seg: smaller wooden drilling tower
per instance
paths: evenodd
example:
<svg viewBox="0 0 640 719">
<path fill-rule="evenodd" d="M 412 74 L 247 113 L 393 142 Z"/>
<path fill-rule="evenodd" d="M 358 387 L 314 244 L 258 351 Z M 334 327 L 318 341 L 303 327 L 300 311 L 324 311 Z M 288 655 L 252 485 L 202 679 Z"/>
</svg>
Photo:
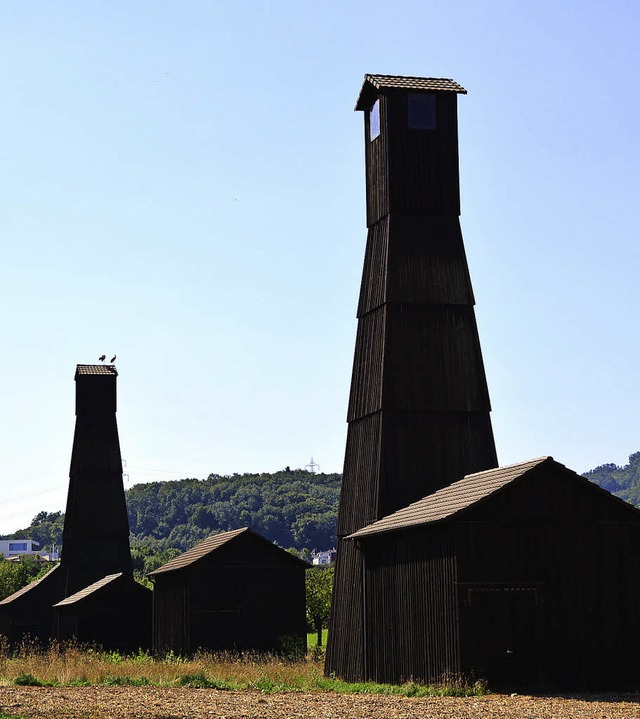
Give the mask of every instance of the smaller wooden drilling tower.
<svg viewBox="0 0 640 719">
<path fill-rule="evenodd" d="M 459 221 L 460 207 L 458 161 L 457 94 L 466 92 L 457 82 L 444 79 L 367 75 L 355 108 L 364 112 L 366 173 L 367 241 L 358 311 L 358 325 L 348 415 L 348 432 L 338 520 L 338 553 L 326 671 L 353 680 L 363 678 L 364 666 L 362 557 L 346 536 L 468 474 L 498 466 L 490 419 L 490 405 L 474 311 L 474 300 Z"/>
<path fill-rule="evenodd" d="M 63 536 L 63 550 L 60 569 L 64 577 L 64 597 L 68 596 L 107 575 L 122 573 L 133 578 L 133 573 L 129 542 L 129 528 L 123 483 L 122 464 L 116 418 L 116 385 L 117 371 L 114 365 L 78 365 L 76 369 L 76 422 L 70 469 L 70 478 Z"/>
<path fill-rule="evenodd" d="M 131 650 L 151 647 L 151 591 L 134 581 L 129 541 L 129 529 L 122 475 L 122 464 L 116 420 L 116 368 L 112 365 L 76 365 L 76 422 L 71 461 L 69 486 L 63 536 L 61 563 L 41 579 L 33 582 L 0 602 L 0 630 L 14 646 L 28 636 L 45 643 L 53 638 L 63 641 L 73 639 L 83 643 L 96 643 L 108 648 Z"/>
</svg>

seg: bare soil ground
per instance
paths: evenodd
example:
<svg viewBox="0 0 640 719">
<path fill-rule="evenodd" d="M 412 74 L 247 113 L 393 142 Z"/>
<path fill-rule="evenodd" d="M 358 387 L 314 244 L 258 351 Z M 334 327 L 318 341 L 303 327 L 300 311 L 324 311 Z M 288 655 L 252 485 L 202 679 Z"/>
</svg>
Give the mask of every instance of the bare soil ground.
<svg viewBox="0 0 640 719">
<path fill-rule="evenodd" d="M 19 716 L 53 719 L 354 719 L 640 719 L 640 695 L 596 695 L 569 697 L 516 696 L 493 694 L 482 697 L 456 698 L 412 698 L 383 695 L 351 695 L 318 692 L 267 694 L 252 690 L 234 691 L 220 691 L 213 689 L 136 687 L 84 687 L 58 688 L 2 686 L 0 690 L 0 711 Z"/>
</svg>

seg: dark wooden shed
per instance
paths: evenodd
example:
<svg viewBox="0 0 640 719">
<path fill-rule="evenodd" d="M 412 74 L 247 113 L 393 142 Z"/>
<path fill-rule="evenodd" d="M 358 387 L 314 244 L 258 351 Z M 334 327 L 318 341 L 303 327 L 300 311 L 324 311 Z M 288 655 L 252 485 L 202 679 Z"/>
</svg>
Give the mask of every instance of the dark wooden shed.
<svg viewBox="0 0 640 719">
<path fill-rule="evenodd" d="M 14 646 L 18 645 L 26 638 L 34 639 L 45 645 L 54 634 L 52 605 L 64 596 L 63 591 L 63 576 L 60 570 L 60 565 L 56 565 L 42 578 L 35 580 L 23 587 L 13 594 L 0 601 L 0 633 Z"/>
<path fill-rule="evenodd" d="M 410 680 L 437 681 L 446 677 L 471 676 L 487 678 L 492 686 L 582 689 L 640 689 L 637 660 L 640 637 L 640 511 L 583 478 L 548 456 L 527 462 L 473 474 L 350 535 L 363 570 L 363 653 L 366 679 L 387 682 Z"/>
<path fill-rule="evenodd" d="M 155 586 L 153 594 L 153 645 L 157 652 L 173 651 L 182 655 L 192 654 L 199 649 L 212 650 L 253 650 L 263 652 L 306 652 L 305 586 L 304 573 L 309 565 L 247 528 L 243 528 L 214 535 L 151 573 Z"/>
<path fill-rule="evenodd" d="M 140 649 L 147 650 L 151 648 L 152 591 L 122 573 L 117 573 L 105 577 L 75 593 L 54 605 L 54 621 L 57 641 L 75 640 L 81 643 L 95 643 L 108 650 L 131 652 Z"/>
</svg>

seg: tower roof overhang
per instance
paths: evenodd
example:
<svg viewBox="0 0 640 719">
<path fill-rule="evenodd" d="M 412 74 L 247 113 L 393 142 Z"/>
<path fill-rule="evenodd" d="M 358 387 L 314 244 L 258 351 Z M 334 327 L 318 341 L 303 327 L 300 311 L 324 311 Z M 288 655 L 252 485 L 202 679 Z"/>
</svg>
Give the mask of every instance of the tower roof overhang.
<svg viewBox="0 0 640 719">
<path fill-rule="evenodd" d="M 381 75 L 375 74 L 365 74 L 363 84 L 355 107 L 356 111 L 368 110 L 379 92 L 385 90 L 403 90 L 412 92 L 447 93 L 467 94 L 467 90 L 454 80 L 446 78 L 439 78 L 404 76 Z"/>
</svg>

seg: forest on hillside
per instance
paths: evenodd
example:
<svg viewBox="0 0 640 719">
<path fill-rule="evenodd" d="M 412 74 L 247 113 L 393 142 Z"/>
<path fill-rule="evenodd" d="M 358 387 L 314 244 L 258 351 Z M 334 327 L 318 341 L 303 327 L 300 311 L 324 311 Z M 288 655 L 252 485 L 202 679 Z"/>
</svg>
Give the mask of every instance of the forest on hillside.
<svg viewBox="0 0 640 719">
<path fill-rule="evenodd" d="M 640 452 L 635 452 L 629 456 L 629 463 L 622 467 L 612 464 L 605 464 L 586 472 L 583 476 L 597 484 L 604 489 L 612 493 L 637 507 L 640 507 Z"/>
<path fill-rule="evenodd" d="M 220 475 L 212 473 L 206 480 L 186 479 L 135 485 L 126 491 L 134 561 L 138 569 L 148 571 L 214 533 L 247 526 L 269 539 L 308 558 L 311 551 L 335 547 L 337 510 L 341 478 L 340 474 L 316 474 L 300 469 L 287 469 L 273 473 Z M 640 451 L 630 455 L 628 465 L 604 464 L 585 473 L 585 477 L 636 506 L 640 506 Z M 35 515 L 31 525 L 2 538 L 28 537 L 38 542 L 43 550 L 62 541 L 64 513 L 43 511 Z"/>
<path fill-rule="evenodd" d="M 135 485 L 125 492 L 133 549 L 144 546 L 155 554 L 171 549 L 184 551 L 212 534 L 246 526 L 281 546 L 307 554 L 314 549 L 322 550 L 334 547 L 341 474 L 316 474 L 300 469 L 287 469 L 274 473 L 220 475 L 211 473 L 206 480 L 186 479 Z M 28 537 L 38 542 L 43 549 L 62 542 L 63 512 L 43 512 L 36 515 L 30 526 L 8 535 L 3 538 Z"/>
</svg>

